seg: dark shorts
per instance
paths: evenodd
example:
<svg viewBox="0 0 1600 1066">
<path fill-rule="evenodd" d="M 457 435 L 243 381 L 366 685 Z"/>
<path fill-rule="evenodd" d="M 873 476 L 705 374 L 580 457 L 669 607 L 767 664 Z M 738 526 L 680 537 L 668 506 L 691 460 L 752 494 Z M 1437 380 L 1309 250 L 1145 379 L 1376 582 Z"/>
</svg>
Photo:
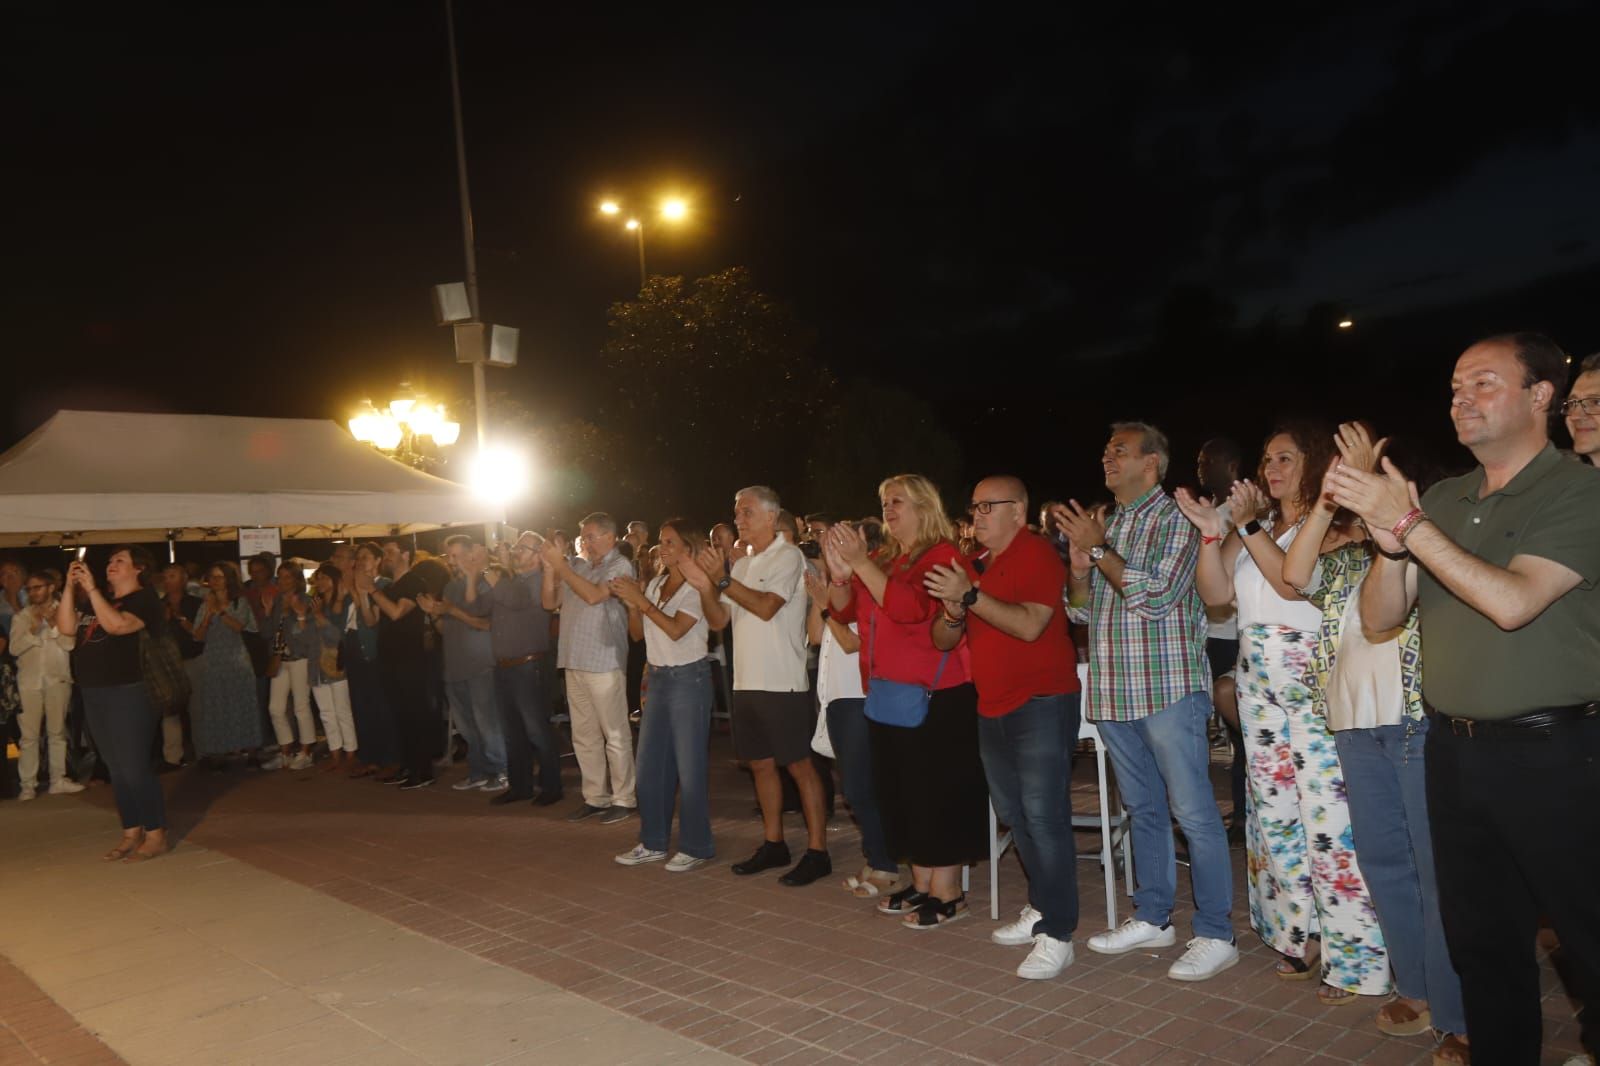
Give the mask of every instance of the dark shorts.
<svg viewBox="0 0 1600 1066">
<path fill-rule="evenodd" d="M 731 714 L 732 737 L 735 754 L 741 760 L 775 759 L 781 767 L 808 759 L 811 753 L 811 742 L 816 726 L 816 705 L 810 692 L 778 692 L 754 690 L 734 690 Z"/>
<path fill-rule="evenodd" d="M 1211 671 L 1213 682 L 1236 669 L 1239 650 L 1239 641 L 1235 639 L 1207 638 L 1205 648 Z"/>
</svg>

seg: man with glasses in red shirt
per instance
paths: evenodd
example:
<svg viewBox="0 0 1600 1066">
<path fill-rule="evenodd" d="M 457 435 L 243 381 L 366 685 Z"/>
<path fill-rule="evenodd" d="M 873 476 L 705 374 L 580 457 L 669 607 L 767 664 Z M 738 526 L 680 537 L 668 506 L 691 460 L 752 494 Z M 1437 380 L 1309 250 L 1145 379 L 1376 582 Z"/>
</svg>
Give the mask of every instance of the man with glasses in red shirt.
<svg viewBox="0 0 1600 1066">
<path fill-rule="evenodd" d="M 1068 572 L 1048 539 L 1027 529 L 1028 497 L 1023 483 L 1013 476 L 987 477 L 975 487 L 970 507 L 979 551 L 959 568 L 934 565 L 924 583 L 929 592 L 944 603 L 944 613 L 931 624 L 933 643 L 942 650 L 955 649 L 965 629 L 978 698 L 980 752 L 998 820 L 1010 827 L 1028 879 L 1029 899 L 1017 920 L 995 931 L 990 938 L 1001 945 L 1033 945 L 1033 950 L 1015 972 L 1024 979 L 1052 979 L 1073 961 L 1072 936 L 1077 924 L 1076 855 L 1068 796 L 1072 756 L 1080 723 L 1080 695 L 1075 652 L 1068 630 L 1062 598 Z"/>
</svg>

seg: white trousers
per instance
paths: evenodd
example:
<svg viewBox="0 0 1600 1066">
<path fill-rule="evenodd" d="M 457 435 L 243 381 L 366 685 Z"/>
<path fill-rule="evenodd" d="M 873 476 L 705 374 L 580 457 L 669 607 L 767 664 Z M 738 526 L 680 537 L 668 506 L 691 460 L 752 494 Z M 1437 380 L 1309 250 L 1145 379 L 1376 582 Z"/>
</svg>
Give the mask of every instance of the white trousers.
<svg viewBox="0 0 1600 1066">
<path fill-rule="evenodd" d="M 634 754 L 628 712 L 624 671 L 589 672 L 566 669 L 565 675 L 573 748 L 580 770 L 583 796 L 586 803 L 598 807 L 616 805 L 631 808 L 637 807 Z"/>
<path fill-rule="evenodd" d="M 276 675 L 270 679 L 268 708 L 277 742 L 281 747 L 296 739 L 288 721 L 288 700 L 292 687 L 296 723 L 298 727 L 300 743 L 309 749 L 317 740 L 308 684 L 308 662 L 302 659 L 282 662 Z"/>
<path fill-rule="evenodd" d="M 21 729 L 18 770 L 23 790 L 32 790 L 36 787 L 39 765 L 39 745 L 42 731 L 48 737 L 50 776 L 51 784 L 66 781 L 66 718 L 70 703 L 71 682 L 47 682 L 43 689 L 23 690 L 19 693 L 22 705 L 19 721 Z"/>
<path fill-rule="evenodd" d="M 329 751 L 355 752 L 358 745 L 347 680 L 342 679 L 313 686 L 312 691 L 321 714 L 323 730 L 328 743 Z"/>
</svg>

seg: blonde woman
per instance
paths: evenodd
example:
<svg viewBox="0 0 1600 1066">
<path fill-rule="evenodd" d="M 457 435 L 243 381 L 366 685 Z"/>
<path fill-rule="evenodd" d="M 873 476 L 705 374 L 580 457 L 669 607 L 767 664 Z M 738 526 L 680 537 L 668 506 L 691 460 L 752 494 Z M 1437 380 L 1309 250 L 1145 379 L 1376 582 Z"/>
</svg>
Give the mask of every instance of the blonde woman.
<svg viewBox="0 0 1600 1066">
<path fill-rule="evenodd" d="M 960 886 L 960 867 L 987 856 L 986 783 L 979 753 L 976 689 L 971 681 L 965 635 L 951 652 L 942 653 L 933 645 L 930 626 L 943 610 L 923 585 L 933 566 L 960 566 L 953 530 L 933 483 L 918 474 L 902 474 L 884 480 L 879 487 L 886 541 L 883 550 L 872 555 L 862 534 L 844 523 L 830 528 L 824 547 L 830 575 L 830 612 L 842 622 L 857 622 L 875 786 L 890 857 L 910 863 L 913 884 L 879 901 L 878 911 L 901 918 L 907 928 L 930 929 L 967 915 L 967 902 Z M 871 685 L 884 681 L 910 683 L 932 690 L 925 719 L 914 726 L 875 721 Z"/>
</svg>

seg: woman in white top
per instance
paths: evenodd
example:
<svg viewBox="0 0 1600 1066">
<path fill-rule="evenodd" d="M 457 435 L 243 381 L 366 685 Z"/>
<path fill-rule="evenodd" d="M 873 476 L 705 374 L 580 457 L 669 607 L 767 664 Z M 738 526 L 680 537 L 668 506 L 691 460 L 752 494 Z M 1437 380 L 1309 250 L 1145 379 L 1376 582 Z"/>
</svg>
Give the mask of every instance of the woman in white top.
<svg viewBox="0 0 1600 1066">
<path fill-rule="evenodd" d="M 1267 493 L 1248 481 L 1236 483 L 1228 501 L 1236 528 L 1224 538 L 1217 510 L 1180 489 L 1175 499 L 1203 537 L 1196 585 L 1207 606 L 1236 602 L 1240 640 L 1236 698 L 1248 756 L 1247 875 L 1252 926 L 1282 956 L 1276 972 L 1285 981 L 1317 977 L 1315 943 L 1321 940 L 1320 999 L 1326 1003 L 1351 1002 L 1356 994 L 1377 995 L 1390 991 L 1388 958 L 1371 899 L 1357 865 L 1343 778 L 1334 741 L 1313 700 L 1310 668 L 1322 612 L 1283 579 L 1283 561 L 1317 495 L 1320 474 L 1334 458 L 1332 436 L 1308 425 L 1290 424 L 1269 436 L 1259 471 Z M 1327 530 L 1319 549 L 1330 550 L 1350 538 L 1336 526 Z"/>
<path fill-rule="evenodd" d="M 889 848 L 877 802 L 872 766 L 872 753 L 859 658 L 860 640 L 856 623 L 833 617 L 828 600 L 832 575 L 825 551 L 818 561 L 822 571 L 805 576 L 810 606 L 807 623 L 807 641 L 818 647 L 817 695 L 848 805 L 858 827 L 865 866 L 843 882 L 844 889 L 859 899 L 873 898 L 893 890 L 899 882 L 899 867 Z M 868 538 L 868 551 L 878 551 L 882 540 Z"/>
<path fill-rule="evenodd" d="M 627 606 L 630 638 L 644 640 L 649 671 L 648 694 L 642 713 L 637 760 L 637 788 L 640 819 L 640 842 L 615 860 L 630 867 L 667 858 L 675 796 L 679 807 L 679 850 L 665 865 L 669 872 L 684 872 L 705 864 L 715 853 L 709 813 L 708 776 L 710 718 L 713 696 L 705 612 L 699 593 L 685 580 L 680 567 L 705 541 L 681 519 L 670 519 L 660 525 L 659 539 L 661 571 L 646 586 L 622 577 L 609 582 L 612 592 Z"/>
</svg>

